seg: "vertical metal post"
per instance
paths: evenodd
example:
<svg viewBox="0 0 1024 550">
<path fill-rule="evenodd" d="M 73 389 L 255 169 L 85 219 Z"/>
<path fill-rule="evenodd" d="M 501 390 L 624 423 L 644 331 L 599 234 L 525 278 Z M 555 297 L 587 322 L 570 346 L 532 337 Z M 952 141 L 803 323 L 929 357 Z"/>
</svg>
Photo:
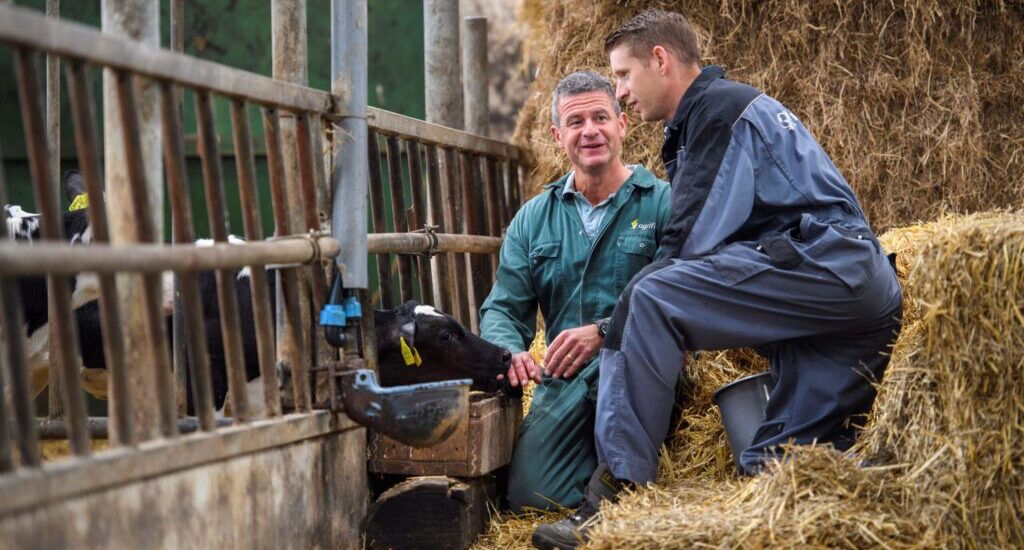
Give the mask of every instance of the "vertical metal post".
<svg viewBox="0 0 1024 550">
<path fill-rule="evenodd" d="M 90 200 L 89 217 L 93 235 L 93 243 L 107 243 L 111 240 L 102 181 L 102 158 L 99 151 L 100 143 L 92 89 L 87 78 L 87 67 L 78 60 L 65 62 L 69 96 L 77 153 L 77 158 Z M 127 390 L 128 377 L 120 309 L 117 299 L 116 277 L 112 274 L 102 274 L 98 276 L 100 291 L 99 303 L 106 361 L 109 382 L 110 405 L 109 412 L 110 422 L 109 439 L 116 445 L 126 446 L 135 443 L 131 422 L 131 397 Z"/>
<path fill-rule="evenodd" d="M 38 466 L 40 462 L 37 427 L 32 408 L 31 394 L 26 355 L 26 342 L 22 330 L 4 329 L 0 335 L 0 378 L 8 377 L 2 387 L 11 389 L 12 401 L 10 410 L 13 414 L 18 448 L 21 456 L 21 464 L 25 466 Z M 5 327 L 22 327 L 24 323 L 18 285 L 15 278 L 0 276 L 0 319 Z M 0 204 L 7 204 L 6 182 L 2 164 L 0 162 Z M 6 422 L 7 404 L 2 402 L 7 395 L 7 391 L 0 391 L 0 407 L 4 407 L 4 412 L 0 414 L 0 421 Z M 10 450 L 1 448 L 8 444 L 3 441 L 4 436 L 0 434 L 0 454 L 10 455 Z M 6 224 L 0 224 L 0 239 L 8 239 Z M 4 456 L 0 456 L 0 462 L 6 463 Z M 6 426 L 0 429 L 9 434 Z"/>
<path fill-rule="evenodd" d="M 366 118 L 368 91 L 367 0 L 331 0 L 331 63 L 332 93 L 344 98 L 341 108 L 349 115 L 340 122 L 340 131 L 335 134 L 344 140 L 335 148 L 330 180 L 333 190 L 332 235 L 341 245 L 341 254 L 337 261 L 343 274 L 345 288 L 365 289 L 369 286 L 366 237 L 367 215 L 365 207 L 368 199 L 368 135 Z M 370 311 L 369 304 L 364 304 L 364 311 Z"/>
<path fill-rule="evenodd" d="M 462 130 L 464 123 L 459 36 L 459 0 L 424 0 L 424 53 L 426 117 L 427 121 Z"/>
<path fill-rule="evenodd" d="M 410 140 L 404 142 L 405 144 L 412 198 L 412 207 L 409 211 L 409 224 L 411 229 L 419 230 L 425 225 L 427 218 L 427 190 L 424 183 L 420 149 L 419 144 L 415 141 Z M 440 296 L 435 293 L 433 282 L 431 259 L 424 255 L 420 255 L 416 258 L 418 277 L 420 282 L 421 300 L 426 303 L 440 305 Z"/>
<path fill-rule="evenodd" d="M 266 270 L 261 266 L 256 266 L 251 269 L 250 281 L 252 290 L 252 303 L 261 378 L 263 385 L 267 416 L 272 417 L 281 415 L 280 397 L 275 366 L 272 314 Z M 231 105 L 231 113 L 236 165 L 246 238 L 250 241 L 258 241 L 263 239 L 262 225 L 257 188 L 251 136 L 245 102 L 236 98 Z"/>
<path fill-rule="evenodd" d="M 426 171 L 429 191 L 430 216 L 434 225 L 438 226 L 439 232 L 447 232 L 451 221 L 445 216 L 447 210 L 443 207 L 446 194 L 443 190 L 437 145 L 429 144 L 424 147 L 427 167 Z M 435 256 L 432 260 L 437 269 L 438 289 L 440 289 L 440 305 L 442 309 L 452 315 L 456 314 L 456 299 L 457 295 L 454 268 L 453 255 L 448 253 Z"/>
<path fill-rule="evenodd" d="M 483 136 L 489 136 L 488 50 L 487 37 L 487 17 L 471 16 L 463 19 L 462 50 L 462 68 L 465 110 L 465 128 L 468 132 Z"/>
<path fill-rule="evenodd" d="M 138 276 L 126 274 L 118 276 L 119 301 L 123 306 L 127 359 L 129 367 L 129 390 L 133 397 L 133 427 L 138 440 L 143 441 L 158 437 L 160 426 L 157 391 L 152 378 L 146 371 L 152 360 L 147 332 L 146 310 L 143 284 Z M 136 242 L 136 224 L 143 221 L 135 219 L 128 165 L 117 92 L 117 79 L 113 69 L 104 69 L 104 156 L 106 185 L 112 244 Z M 156 91 L 153 82 L 128 83 L 136 87 L 138 130 L 143 168 L 144 194 L 149 204 L 147 210 L 153 228 L 163 228 L 161 142 Z M 155 0 L 101 0 L 102 31 L 111 35 L 140 41 L 155 47 L 159 47 L 159 2 Z M 116 393 L 110 399 L 117 400 Z"/>
<path fill-rule="evenodd" d="M 187 340 L 191 361 L 185 360 L 175 368 L 180 368 L 179 377 L 184 377 L 186 362 L 191 370 L 191 384 L 194 412 L 202 431 L 212 431 L 216 427 L 214 415 L 212 385 L 203 315 L 197 274 L 193 272 L 176 273 L 176 285 L 175 314 L 180 317 L 181 327 L 176 335 L 175 348 L 185 345 Z M 193 238 L 192 212 L 186 174 L 183 126 L 181 115 L 181 91 L 167 81 L 161 83 L 161 111 L 164 135 L 164 153 L 169 197 L 171 205 L 173 239 L 177 242 L 191 242 Z M 179 386 L 182 396 L 186 395 L 186 389 Z"/>
<path fill-rule="evenodd" d="M 40 233 L 41 239 L 62 241 L 64 236 L 58 196 L 52 184 L 42 102 L 43 95 L 35 64 L 38 57 L 34 51 L 18 49 L 15 56 L 18 90 L 30 168 L 37 206 L 41 212 Z M 61 370 L 64 384 L 61 393 L 71 429 L 69 440 L 72 452 L 77 455 L 88 455 L 90 450 L 85 423 L 86 414 L 77 367 L 78 334 L 71 305 L 69 281 L 67 276 L 48 275 L 47 279 L 48 311 L 50 330 L 50 356 L 53 364 Z"/>
<path fill-rule="evenodd" d="M 400 233 L 409 231 L 408 219 L 405 204 L 404 182 L 402 175 L 401 155 L 398 138 L 394 136 L 386 136 L 386 154 L 391 195 L 392 212 L 394 231 Z M 403 303 L 413 298 L 413 260 L 411 256 L 403 254 L 397 255 L 400 294 L 399 303 Z"/>
<path fill-rule="evenodd" d="M 48 142 L 51 182 L 52 187 L 59 193 L 61 185 L 60 152 L 60 58 L 52 54 L 46 54 L 46 107 L 45 111 L 46 127 Z M 57 418 L 63 416 L 63 407 L 60 396 L 63 389 L 61 369 L 49 369 L 48 414 L 49 418 Z M 46 17 L 59 18 L 60 6 L 60 0 L 46 0 Z"/>
<path fill-rule="evenodd" d="M 372 216 L 372 226 L 374 233 L 387 232 L 384 198 L 384 186 L 382 173 L 380 165 L 380 156 L 377 132 L 369 132 L 367 144 L 368 169 L 368 175 L 370 195 L 370 208 Z M 394 306 L 392 279 L 390 268 L 390 254 L 382 253 L 376 255 L 379 295 L 379 303 L 382 308 L 389 309 Z"/>
<path fill-rule="evenodd" d="M 306 85 L 308 80 L 307 55 L 306 0 L 271 0 L 272 42 L 272 74 L 275 79 L 295 84 Z M 300 156 L 298 145 L 295 113 L 281 113 L 279 120 L 287 202 L 287 229 L 289 234 L 306 233 L 300 179 Z M 299 271 L 294 274 L 299 282 L 298 308 L 301 318 L 298 328 L 300 345 L 311 353 L 302 355 L 307 361 L 312 357 L 313 341 L 310 337 L 310 282 L 305 273 Z M 278 306 L 278 321 L 279 335 L 284 322 L 285 308 L 281 307 L 282 299 L 279 293 Z M 300 366 L 296 365 L 293 374 L 307 371 L 308 364 Z M 292 376 L 292 384 L 296 383 L 300 377 Z M 303 395 L 309 392 L 303 389 Z"/>
<path fill-rule="evenodd" d="M 177 390 L 179 415 L 184 415 L 186 407 L 187 382 L 186 365 L 188 361 L 186 341 L 185 315 L 182 302 L 181 275 L 175 272 L 174 279 L 174 296 L 172 316 L 172 360 Z M 170 50 L 177 52 L 184 52 L 184 0 L 170 0 Z M 167 92 L 171 93 L 179 126 L 183 126 L 183 114 L 181 110 L 181 91 L 176 87 L 168 87 Z M 172 216 L 172 242 L 177 242 L 176 222 Z M 165 100 L 161 98 L 162 106 Z"/>
</svg>

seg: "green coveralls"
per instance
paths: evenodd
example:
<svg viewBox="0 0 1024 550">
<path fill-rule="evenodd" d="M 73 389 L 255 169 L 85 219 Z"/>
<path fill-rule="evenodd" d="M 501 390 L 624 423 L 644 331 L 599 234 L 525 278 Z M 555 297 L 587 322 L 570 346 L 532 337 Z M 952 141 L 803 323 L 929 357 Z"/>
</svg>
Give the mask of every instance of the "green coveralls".
<svg viewBox="0 0 1024 550">
<path fill-rule="evenodd" d="M 639 165 L 610 200 L 594 242 L 585 233 L 574 199 L 563 195 L 568 173 L 525 204 L 510 223 L 501 251 L 497 279 L 481 310 L 481 337 L 515 352 L 525 351 L 535 335 L 537 306 L 544 318 L 548 345 L 563 330 L 582 326 L 610 316 L 620 293 L 636 272 L 651 262 L 669 215 L 669 185 Z M 582 501 L 584 486 L 597 465 L 593 431 L 598 371 L 597 356 L 569 380 L 546 377 L 536 390 L 510 465 L 508 499 L 515 512 L 526 506 L 546 509 L 558 506 L 575 507 Z"/>
</svg>

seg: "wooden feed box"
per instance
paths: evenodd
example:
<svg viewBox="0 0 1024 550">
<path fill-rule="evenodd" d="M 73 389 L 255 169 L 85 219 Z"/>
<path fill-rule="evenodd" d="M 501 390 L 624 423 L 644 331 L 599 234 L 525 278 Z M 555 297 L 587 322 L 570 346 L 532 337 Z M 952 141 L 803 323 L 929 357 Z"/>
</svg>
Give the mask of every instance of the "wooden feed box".
<svg viewBox="0 0 1024 550">
<path fill-rule="evenodd" d="M 518 398 L 509 398 L 502 393 L 492 394 L 473 392 L 470 396 L 469 422 L 463 422 L 449 438 L 439 444 L 424 448 L 413 448 L 371 430 L 369 440 L 369 470 L 376 473 L 414 475 L 418 476 L 431 475 L 470 477 L 482 476 L 510 462 L 515 439 L 522 421 L 522 401 Z"/>
</svg>

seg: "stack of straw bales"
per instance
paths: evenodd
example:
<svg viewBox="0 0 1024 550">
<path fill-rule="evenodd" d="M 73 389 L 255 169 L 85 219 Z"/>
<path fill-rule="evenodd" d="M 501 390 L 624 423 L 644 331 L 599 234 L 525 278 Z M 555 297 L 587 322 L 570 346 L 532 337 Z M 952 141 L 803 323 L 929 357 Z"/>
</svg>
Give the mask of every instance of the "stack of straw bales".
<svg viewBox="0 0 1024 550">
<path fill-rule="evenodd" d="M 530 96 L 520 115 L 516 137 L 535 157 L 530 182 L 537 187 L 568 170 L 566 161 L 550 138 L 550 93 L 558 79 L 574 70 L 589 69 L 610 75 L 602 48 L 603 36 L 643 9 L 654 7 L 680 10 L 692 20 L 700 38 L 705 63 L 722 64 L 730 78 L 754 85 L 780 100 L 812 130 L 857 192 L 875 228 L 880 231 L 938 217 L 942 211 L 963 213 L 1024 205 L 1024 3 L 1019 0 L 972 0 L 951 3 L 940 0 L 872 0 L 865 2 L 793 0 L 702 0 L 672 2 L 661 0 L 526 0 L 521 16 L 532 26 L 527 49 L 537 69 Z M 659 125 L 639 123 L 631 112 L 633 127 L 624 147 L 624 158 L 663 173 L 658 155 L 662 136 Z"/>
<path fill-rule="evenodd" d="M 671 548 L 694 547 L 747 548 L 850 547 L 857 548 L 1024 547 L 1024 323 L 1024 212 L 1000 212 L 954 217 L 888 232 L 881 238 L 887 249 L 898 252 L 898 269 L 905 296 L 905 324 L 861 442 L 845 456 L 826 448 L 792 448 L 789 457 L 755 478 L 737 479 L 711 394 L 724 383 L 764 368 L 757 358 L 747 351 L 705 354 L 690 365 L 691 396 L 674 442 L 665 447 L 658 484 L 625 496 L 616 506 L 605 507 L 602 522 L 595 527 L 590 548 Z M 527 547 L 530 533 L 539 522 L 559 517 L 538 514 L 496 523 L 479 544 L 480 549 Z"/>
</svg>

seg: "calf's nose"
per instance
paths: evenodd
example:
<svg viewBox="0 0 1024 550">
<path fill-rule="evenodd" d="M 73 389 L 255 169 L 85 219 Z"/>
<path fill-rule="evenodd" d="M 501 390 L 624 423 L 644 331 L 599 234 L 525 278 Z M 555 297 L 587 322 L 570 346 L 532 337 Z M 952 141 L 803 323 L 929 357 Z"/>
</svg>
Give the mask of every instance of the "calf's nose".
<svg viewBox="0 0 1024 550">
<path fill-rule="evenodd" d="M 512 353 L 508 350 L 504 350 L 502 354 L 502 362 L 505 363 L 510 363 L 512 357 Z"/>
</svg>

